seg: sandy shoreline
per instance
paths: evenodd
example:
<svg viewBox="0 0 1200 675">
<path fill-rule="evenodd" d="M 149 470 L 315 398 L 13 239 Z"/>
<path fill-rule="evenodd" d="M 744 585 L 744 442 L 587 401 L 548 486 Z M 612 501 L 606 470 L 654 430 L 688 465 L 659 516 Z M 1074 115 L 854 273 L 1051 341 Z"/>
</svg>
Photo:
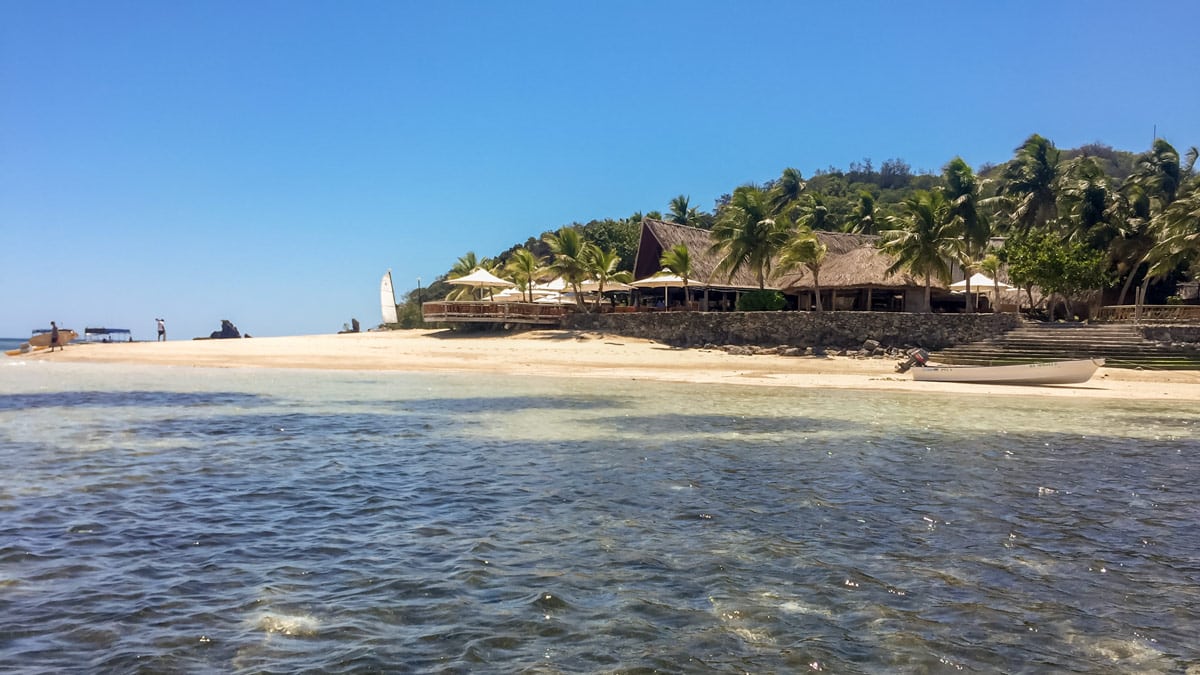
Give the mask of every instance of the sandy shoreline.
<svg viewBox="0 0 1200 675">
<path fill-rule="evenodd" d="M 64 351 L 4 358 L 95 363 L 120 363 L 194 367 L 252 367 L 390 371 L 514 374 L 793 387 L 824 387 L 902 391 L 1186 401 L 1200 401 L 1200 371 L 1143 371 L 1102 368 L 1092 380 L 1080 385 L 1043 387 L 918 383 L 893 371 L 895 360 L 828 357 L 736 356 L 713 350 L 677 349 L 649 341 L 589 332 L 552 330 L 503 335 L 412 330 L 370 333 L 218 340 L 68 345 Z"/>
</svg>

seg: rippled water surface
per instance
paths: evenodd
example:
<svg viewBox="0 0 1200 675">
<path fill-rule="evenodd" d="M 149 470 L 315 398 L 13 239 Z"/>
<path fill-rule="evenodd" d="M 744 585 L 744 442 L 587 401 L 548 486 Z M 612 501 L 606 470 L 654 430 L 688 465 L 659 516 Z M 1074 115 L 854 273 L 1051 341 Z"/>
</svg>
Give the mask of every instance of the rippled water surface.
<svg viewBox="0 0 1200 675">
<path fill-rule="evenodd" d="M 107 367 L 22 362 L 0 366 L 0 672 L 193 672 L 806 672 L 1200 672 L 1200 414 L 1194 406 L 1016 397 L 938 397 L 861 392 L 700 387 L 640 382 L 246 370 Z"/>
</svg>

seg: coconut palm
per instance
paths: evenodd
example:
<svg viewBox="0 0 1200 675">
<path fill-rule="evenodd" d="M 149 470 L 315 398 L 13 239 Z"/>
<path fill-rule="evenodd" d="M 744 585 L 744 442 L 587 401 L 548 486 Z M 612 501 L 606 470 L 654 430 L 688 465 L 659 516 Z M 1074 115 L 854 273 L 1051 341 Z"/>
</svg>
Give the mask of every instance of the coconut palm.
<svg viewBox="0 0 1200 675">
<path fill-rule="evenodd" d="M 1112 228 L 1108 227 L 1108 221 L 1113 212 L 1113 198 L 1110 180 L 1093 157 L 1081 156 L 1064 163 L 1059 188 L 1059 211 L 1068 228 L 1068 238 L 1085 243 L 1094 248 L 1103 249 L 1107 247 L 1113 233 Z"/>
<path fill-rule="evenodd" d="M 562 227 L 557 232 L 544 235 L 543 239 L 550 249 L 552 257 L 545 269 L 561 277 L 571 286 L 579 305 L 583 308 L 583 300 L 579 285 L 589 277 L 591 268 L 589 261 L 591 256 L 591 245 L 583 239 L 578 230 L 572 227 Z"/>
<path fill-rule="evenodd" d="M 903 201 L 904 212 L 901 216 L 888 218 L 894 229 L 883 232 L 882 250 L 894 257 L 896 262 L 888 268 L 887 273 L 892 274 L 905 268 L 916 276 L 924 278 L 925 312 L 931 311 L 931 286 L 933 277 L 948 283 L 951 274 L 950 261 L 956 258 L 961 247 L 960 234 L 960 219 L 952 214 L 950 206 L 941 191 L 931 191 L 917 190 Z"/>
<path fill-rule="evenodd" d="M 472 250 L 458 258 L 447 274 L 447 280 L 466 276 L 480 268 L 492 271 L 493 263 L 489 258 L 478 258 Z M 468 286 L 457 286 L 445 296 L 450 300 L 474 299 L 475 288 Z"/>
<path fill-rule="evenodd" d="M 998 311 L 1000 292 L 1000 287 L 999 274 L 1002 263 L 999 257 L 993 253 L 989 253 L 982 258 L 978 264 L 979 269 L 986 275 L 994 281 L 994 297 L 995 305 L 992 311 Z"/>
<path fill-rule="evenodd" d="M 692 264 L 689 250 L 686 244 L 680 243 L 663 252 L 659 261 L 661 266 L 669 270 L 682 279 L 685 293 L 685 307 L 690 307 L 690 296 L 688 282 L 692 274 Z"/>
<path fill-rule="evenodd" d="M 1173 146 L 1164 139 L 1156 139 L 1150 151 L 1139 156 L 1131 178 L 1146 187 L 1155 203 L 1156 210 L 1165 210 L 1175 199 L 1183 177 L 1179 154 Z"/>
<path fill-rule="evenodd" d="M 700 216 L 699 209 L 690 206 L 690 197 L 681 194 L 671 200 L 669 207 L 670 211 L 670 222 L 681 225 L 688 226 L 696 226 Z"/>
<path fill-rule="evenodd" d="M 543 273 L 542 260 L 525 248 L 518 248 L 511 256 L 505 268 L 509 278 L 525 293 L 527 301 L 533 302 L 532 287 L 536 279 Z"/>
<path fill-rule="evenodd" d="M 1178 153 L 1172 145 L 1163 139 L 1156 139 L 1149 151 L 1139 156 L 1133 172 L 1127 180 L 1131 193 L 1138 195 L 1142 201 L 1138 204 L 1142 213 L 1147 216 L 1148 224 L 1144 231 L 1148 241 L 1146 256 L 1168 235 L 1165 215 L 1176 198 L 1184 175 Z M 1164 254 L 1162 249 L 1155 256 L 1156 272 L 1153 276 L 1148 272 L 1135 296 L 1135 305 L 1141 305 L 1150 282 L 1167 274 L 1162 268 L 1170 257 Z M 1136 265 L 1130 273 L 1136 272 Z"/>
<path fill-rule="evenodd" d="M 1158 243 L 1150 250 L 1146 257 L 1149 268 L 1147 272 L 1147 278 L 1162 278 L 1182 264 L 1187 263 L 1193 265 L 1200 260 L 1200 181 L 1195 181 L 1162 213 L 1156 224 L 1161 233 Z"/>
<path fill-rule="evenodd" d="M 1023 231 L 1042 226 L 1057 215 L 1055 187 L 1058 179 L 1059 152 L 1049 140 L 1034 133 L 1016 151 L 1016 155 L 1004 170 L 1000 186 L 1000 192 L 1011 218 L 1011 225 Z"/>
<path fill-rule="evenodd" d="M 816 300 L 816 311 L 822 311 L 819 278 L 819 272 L 827 253 L 827 246 L 821 242 L 813 230 L 805 227 L 799 227 L 791 236 L 781 249 L 779 261 L 780 265 L 780 272 L 791 270 L 802 266 L 806 268 L 812 273 L 814 293 Z"/>
<path fill-rule="evenodd" d="M 598 312 L 606 285 L 611 282 L 627 283 L 632 281 L 632 273 L 618 270 L 622 257 L 613 249 L 605 250 L 593 245 L 588 247 L 587 261 L 591 278 L 597 280 L 597 291 L 596 308 Z"/>
<path fill-rule="evenodd" d="M 835 223 L 823 195 L 819 193 L 809 193 L 806 200 L 802 200 L 797 208 L 795 223 L 801 227 L 816 231 L 837 231 Z"/>
<path fill-rule="evenodd" d="M 974 262 L 981 256 L 988 243 L 991 234 L 988 221 L 980 211 L 980 186 L 979 181 L 969 165 L 959 157 L 955 157 L 944 167 L 943 176 L 946 182 L 946 198 L 949 204 L 951 216 L 957 218 L 961 225 L 962 242 L 960 262 L 967 282 L 965 290 L 967 297 L 971 297 L 970 279 Z M 974 311 L 973 303 L 968 301 L 965 308 L 968 313 Z"/>
<path fill-rule="evenodd" d="M 725 275 L 728 281 L 744 266 L 752 268 L 760 289 L 765 289 L 765 282 L 771 271 L 772 259 L 786 240 L 790 224 L 784 220 L 770 217 L 769 196 L 755 186 L 743 186 L 736 189 L 729 202 L 718 214 L 711 235 L 713 243 L 710 251 L 721 257 L 714 272 Z"/>
<path fill-rule="evenodd" d="M 877 228 L 877 214 L 874 195 L 869 190 L 860 190 L 858 203 L 855 207 L 852 218 L 843 225 L 844 231 L 874 235 Z"/>
<path fill-rule="evenodd" d="M 797 202 L 806 186 L 805 182 L 800 171 L 790 167 L 785 169 L 770 191 L 770 204 L 773 215 L 785 214 L 789 206 Z"/>
</svg>

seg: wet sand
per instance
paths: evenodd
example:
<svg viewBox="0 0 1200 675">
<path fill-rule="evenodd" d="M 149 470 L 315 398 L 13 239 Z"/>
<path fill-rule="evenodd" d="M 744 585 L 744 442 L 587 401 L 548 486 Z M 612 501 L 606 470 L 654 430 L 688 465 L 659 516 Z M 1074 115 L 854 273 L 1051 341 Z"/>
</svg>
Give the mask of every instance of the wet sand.
<svg viewBox="0 0 1200 675">
<path fill-rule="evenodd" d="M 580 377 L 790 387 L 826 387 L 923 392 L 963 392 L 975 394 L 1092 397 L 1122 399 L 1200 401 L 1200 371 L 1153 371 L 1101 368 L 1089 382 L 1076 385 L 1042 386 L 1013 386 L 915 382 L 894 372 L 895 358 L 744 356 L 713 350 L 673 348 L 650 341 L 590 332 L 548 330 L 511 334 L 464 333 L 449 331 L 411 330 L 349 334 L 213 340 L 95 344 L 73 343 L 53 354 L 44 352 L 5 358 L 73 362 L 147 364 L 181 367 L 249 368 L 254 367 L 462 373 Z"/>
</svg>

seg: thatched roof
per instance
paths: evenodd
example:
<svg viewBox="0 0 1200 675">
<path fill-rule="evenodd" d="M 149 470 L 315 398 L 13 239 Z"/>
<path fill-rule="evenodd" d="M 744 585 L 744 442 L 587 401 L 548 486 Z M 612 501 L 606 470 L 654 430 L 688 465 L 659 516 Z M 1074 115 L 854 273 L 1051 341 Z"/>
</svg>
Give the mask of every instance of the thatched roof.
<svg viewBox="0 0 1200 675">
<path fill-rule="evenodd" d="M 819 240 L 827 246 L 827 255 L 818 272 L 821 289 L 855 288 L 879 288 L 892 289 L 924 287 L 924 279 L 914 277 L 905 270 L 890 275 L 886 272 L 895 259 L 878 248 L 879 237 L 874 235 L 816 232 Z M 805 267 L 778 275 L 777 282 L 782 290 L 811 290 L 813 285 L 811 272 Z M 931 282 L 934 288 L 945 289 L 947 285 L 935 279 Z"/>
<path fill-rule="evenodd" d="M 661 270 L 660 260 L 663 252 L 681 243 L 687 245 L 695 279 L 723 288 L 758 289 L 758 283 L 753 271 L 746 268 L 742 269 L 730 280 L 724 274 L 716 275 L 715 271 L 721 256 L 710 253 L 712 242 L 710 231 L 652 219 L 644 219 L 634 269 L 634 278 L 639 279 L 648 277 Z M 768 280 L 768 286 L 773 287 Z"/>
<path fill-rule="evenodd" d="M 853 288 L 923 288 L 924 280 L 914 278 L 904 271 L 890 276 L 885 272 L 894 260 L 877 248 L 878 236 L 818 231 L 817 236 L 827 247 L 828 253 L 820 269 L 820 285 L 822 289 Z M 634 272 L 635 278 L 643 278 L 659 271 L 662 252 L 680 243 L 687 244 L 696 280 L 708 281 L 717 287 L 756 289 L 758 285 L 754 270 L 744 267 L 731 279 L 713 274 L 721 257 L 710 252 L 712 242 L 709 231 L 646 218 L 642 224 L 642 232 Z M 806 269 L 798 269 L 780 274 L 777 262 L 771 267 L 776 276 L 767 280 L 767 287 L 793 292 L 812 288 L 811 273 Z M 934 287 L 946 288 L 935 280 Z"/>
</svg>

